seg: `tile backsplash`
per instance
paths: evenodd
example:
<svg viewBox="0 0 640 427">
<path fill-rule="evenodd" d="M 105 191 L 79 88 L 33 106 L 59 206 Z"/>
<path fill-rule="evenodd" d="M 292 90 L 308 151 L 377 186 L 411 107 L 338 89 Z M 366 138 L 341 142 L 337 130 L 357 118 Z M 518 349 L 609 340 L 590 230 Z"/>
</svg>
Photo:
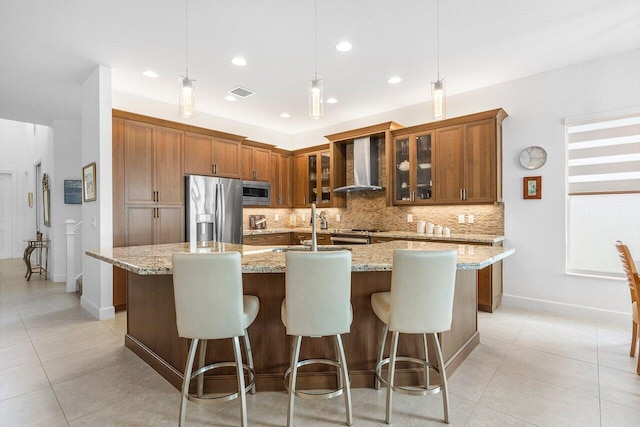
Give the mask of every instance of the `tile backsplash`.
<svg viewBox="0 0 640 427">
<path fill-rule="evenodd" d="M 417 221 L 422 220 L 451 228 L 451 233 L 504 235 L 504 204 L 486 205 L 457 205 L 416 207 L 394 206 L 386 207 L 386 190 L 381 191 L 348 193 L 347 198 L 347 208 L 334 208 L 324 209 L 327 213 L 328 225 L 330 229 L 373 228 L 402 231 L 415 231 Z M 267 228 L 293 228 L 308 227 L 310 218 L 310 208 L 298 209 L 276 209 L 244 208 L 244 228 L 249 229 L 249 214 L 267 215 Z M 290 217 L 292 212 L 296 215 L 296 222 L 295 227 L 290 227 Z M 465 215 L 465 224 L 458 224 L 458 215 Z M 474 223 L 469 225 L 466 221 L 471 213 L 474 217 Z M 413 222 L 407 222 L 407 217 L 410 213 L 413 217 Z M 304 213 L 305 221 L 301 220 Z M 279 215 L 278 221 L 274 218 Z M 336 220 L 340 215 L 340 221 Z"/>
</svg>

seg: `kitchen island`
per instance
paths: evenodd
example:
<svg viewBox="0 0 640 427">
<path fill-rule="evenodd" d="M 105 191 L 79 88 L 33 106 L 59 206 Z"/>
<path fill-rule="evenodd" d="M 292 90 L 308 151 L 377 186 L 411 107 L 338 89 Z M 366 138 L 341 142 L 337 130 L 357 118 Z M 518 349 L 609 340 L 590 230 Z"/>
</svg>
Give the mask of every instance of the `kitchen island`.
<svg viewBox="0 0 640 427">
<path fill-rule="evenodd" d="M 378 342 L 383 326 L 377 319 L 370 305 L 371 293 L 390 290 L 393 250 L 398 249 L 458 249 L 458 266 L 451 331 L 441 334 L 442 349 L 448 374 L 452 372 L 480 341 L 477 326 L 477 271 L 505 258 L 513 253 L 513 249 L 439 243 L 393 241 L 374 245 L 352 246 L 352 290 L 353 322 L 350 333 L 343 336 L 345 350 L 353 387 L 373 387 L 374 373 Z M 170 244 L 106 249 L 98 251 L 86 251 L 88 255 L 125 269 L 128 277 L 127 300 L 127 332 L 124 344 L 133 351 L 176 387 L 180 387 L 188 349 L 188 340 L 179 338 L 176 328 L 171 259 L 173 252 L 189 252 L 189 243 Z M 283 390 L 282 374 L 288 367 L 291 342 L 280 319 L 280 307 L 285 291 L 285 252 L 276 252 L 270 247 L 214 243 L 196 250 L 203 252 L 220 252 L 237 251 L 241 253 L 244 293 L 258 296 L 260 300 L 260 312 L 249 330 L 256 369 L 256 382 L 258 390 Z M 311 354 L 315 357 L 333 357 L 334 350 L 329 337 L 304 341 L 300 357 Z M 334 387 L 335 375 L 325 371 L 302 373 L 299 380 L 302 387 Z M 219 360 L 233 360 L 231 341 L 211 343 L 208 358 Z M 403 336 L 399 346 L 399 354 L 405 352 L 422 353 L 420 336 Z M 419 382 L 419 370 L 407 368 L 398 371 L 397 381 L 407 384 Z M 210 376 L 205 384 L 215 382 L 231 390 L 235 385 L 234 376 L 224 373 Z"/>
</svg>

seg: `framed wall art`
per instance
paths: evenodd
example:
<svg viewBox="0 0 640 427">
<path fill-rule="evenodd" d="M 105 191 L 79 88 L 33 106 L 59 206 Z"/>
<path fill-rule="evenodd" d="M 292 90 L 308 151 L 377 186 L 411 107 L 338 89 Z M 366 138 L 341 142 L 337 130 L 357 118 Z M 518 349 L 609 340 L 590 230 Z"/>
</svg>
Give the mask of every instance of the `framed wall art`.
<svg viewBox="0 0 640 427">
<path fill-rule="evenodd" d="M 523 199 L 541 199 L 541 176 L 534 176 L 530 177 L 523 177 Z"/>
<path fill-rule="evenodd" d="M 82 180 L 64 180 L 64 204 L 82 204 Z"/>
<path fill-rule="evenodd" d="M 83 202 L 97 201 L 96 170 L 96 164 L 97 163 L 93 162 L 83 167 L 82 173 L 83 179 L 82 178 L 83 183 L 82 187 L 83 193 Z"/>
<path fill-rule="evenodd" d="M 46 172 L 43 176 L 42 180 L 43 202 L 43 213 L 44 225 L 48 227 L 52 226 L 51 225 L 50 210 L 50 197 L 49 182 L 49 178 Z"/>
</svg>

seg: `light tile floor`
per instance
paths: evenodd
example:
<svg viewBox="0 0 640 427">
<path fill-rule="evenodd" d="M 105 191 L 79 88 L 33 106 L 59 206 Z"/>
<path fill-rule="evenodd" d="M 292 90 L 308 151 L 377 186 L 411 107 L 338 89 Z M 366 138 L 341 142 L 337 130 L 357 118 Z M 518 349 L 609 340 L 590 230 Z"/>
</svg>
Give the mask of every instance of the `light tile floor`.
<svg viewBox="0 0 640 427">
<path fill-rule="evenodd" d="M 64 284 L 47 281 L 35 274 L 29 283 L 23 277 L 25 270 L 22 260 L 1 260 L 0 265 L 0 426 L 173 426 L 177 424 L 179 392 L 122 345 L 127 323 L 125 313 L 118 313 L 115 319 L 98 322 L 80 307 L 78 294 L 66 294 Z M 628 357 L 630 325 L 599 323 L 503 306 L 494 314 L 478 313 L 481 343 L 450 378 L 451 426 L 640 426 L 640 376 L 635 374 L 636 359 Z M 442 409 L 440 395 L 425 398 L 394 395 L 393 426 L 442 425 Z M 343 401 L 339 398 L 321 402 L 296 399 L 295 421 L 298 427 L 344 425 Z M 286 424 L 286 395 L 281 392 L 259 392 L 248 399 L 249 422 L 255 426 L 282 426 Z M 385 390 L 353 389 L 354 426 L 384 426 Z M 220 404 L 189 404 L 187 421 L 190 426 L 231 426 L 239 424 L 238 403 L 233 401 Z"/>
</svg>

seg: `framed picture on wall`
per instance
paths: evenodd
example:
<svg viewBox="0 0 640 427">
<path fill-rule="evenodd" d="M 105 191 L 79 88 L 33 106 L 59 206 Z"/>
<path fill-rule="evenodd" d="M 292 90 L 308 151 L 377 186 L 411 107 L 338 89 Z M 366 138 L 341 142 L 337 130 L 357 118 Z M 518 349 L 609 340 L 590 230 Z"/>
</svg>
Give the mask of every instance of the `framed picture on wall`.
<svg viewBox="0 0 640 427">
<path fill-rule="evenodd" d="M 44 225 L 48 227 L 52 226 L 51 225 L 50 212 L 50 196 L 49 183 L 49 179 L 48 175 L 44 172 L 42 181 L 43 201 L 43 213 Z"/>
<path fill-rule="evenodd" d="M 64 180 L 64 204 L 82 204 L 82 180 Z"/>
<path fill-rule="evenodd" d="M 82 173 L 83 179 L 83 183 L 82 187 L 83 193 L 83 202 L 97 201 L 96 171 L 96 164 L 97 163 L 93 162 L 83 167 Z"/>
<path fill-rule="evenodd" d="M 523 177 L 523 199 L 541 199 L 541 176 L 534 176 L 530 177 Z"/>
</svg>

